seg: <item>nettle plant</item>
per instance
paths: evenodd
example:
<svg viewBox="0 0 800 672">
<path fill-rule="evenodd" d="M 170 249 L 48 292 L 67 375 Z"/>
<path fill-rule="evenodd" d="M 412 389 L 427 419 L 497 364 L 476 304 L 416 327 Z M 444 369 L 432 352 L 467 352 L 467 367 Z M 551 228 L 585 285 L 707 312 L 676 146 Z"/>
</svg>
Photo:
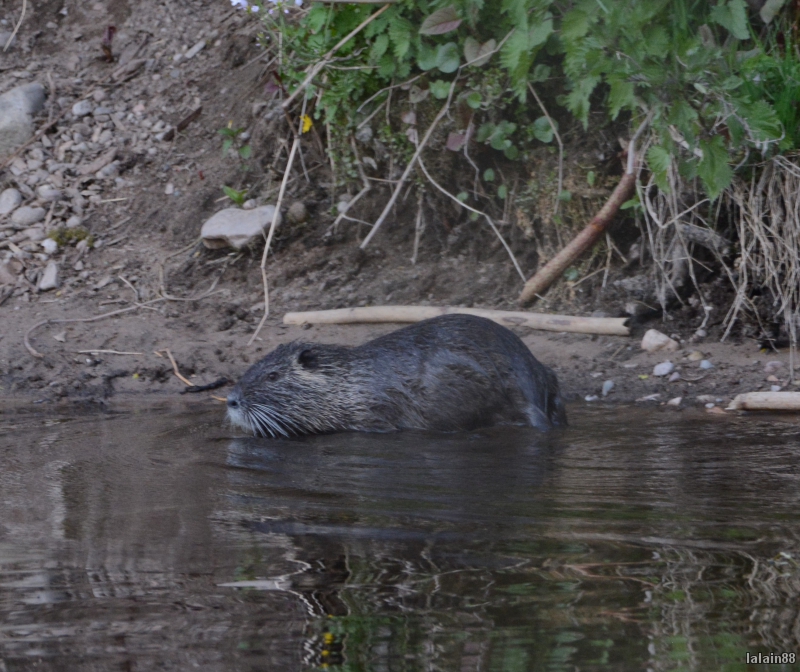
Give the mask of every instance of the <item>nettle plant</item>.
<svg viewBox="0 0 800 672">
<path fill-rule="evenodd" d="M 590 108 L 603 107 L 612 121 L 624 113 L 637 124 L 648 118 L 655 138 L 645 158 L 660 188 L 668 190 L 667 172 L 676 168 L 685 179 L 698 178 L 706 194 L 714 199 L 729 185 L 735 168 L 745 164 L 750 151 L 762 156 L 796 149 L 800 138 L 796 105 L 800 64 L 796 46 L 790 43 L 794 33 L 785 0 L 768 0 L 756 17 L 743 0 L 648 0 L 579 0 L 556 3 L 552 0 L 402 0 L 387 9 L 337 49 L 305 94 L 315 117 L 328 128 L 334 152 L 349 154 L 350 136 L 400 88 L 413 104 L 449 99 L 470 112 L 462 140 L 486 144 L 511 160 L 524 156 L 524 148 L 534 142 L 552 143 L 554 125 L 530 99 L 530 87 L 546 83 L 545 106 L 558 117 L 558 107 L 566 108 L 588 130 Z M 304 79 L 307 70 L 378 9 L 372 4 L 316 4 L 300 9 L 289 3 L 273 5 L 260 13 L 267 29 L 265 40 L 280 52 L 274 79 L 289 93 Z M 457 137 L 447 147 L 458 148 Z"/>
</svg>

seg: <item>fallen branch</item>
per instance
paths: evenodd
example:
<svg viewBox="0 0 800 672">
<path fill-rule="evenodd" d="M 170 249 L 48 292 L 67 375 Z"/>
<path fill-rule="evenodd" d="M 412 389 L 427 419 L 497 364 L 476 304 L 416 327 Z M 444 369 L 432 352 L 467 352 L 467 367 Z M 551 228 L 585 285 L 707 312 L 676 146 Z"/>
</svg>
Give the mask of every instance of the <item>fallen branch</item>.
<svg viewBox="0 0 800 672">
<path fill-rule="evenodd" d="M 800 411 L 800 392 L 753 392 L 737 395 L 726 409 L 730 410 Z"/>
<path fill-rule="evenodd" d="M 535 329 L 549 331 L 627 336 L 630 332 L 625 323 L 628 318 L 599 318 L 570 316 L 456 307 L 412 306 L 376 306 L 369 307 L 288 313 L 284 316 L 284 324 L 296 325 L 311 324 L 346 324 L 355 323 L 416 322 L 446 314 L 468 314 L 487 318 L 505 326 L 523 326 Z"/>
<path fill-rule="evenodd" d="M 182 382 L 189 387 L 194 387 L 194 383 L 190 381 L 180 373 L 177 363 L 174 357 L 169 349 L 166 349 L 165 351 L 173 367 L 173 371 L 176 377 Z"/>
<path fill-rule="evenodd" d="M 16 36 L 25 17 L 27 6 L 27 0 L 23 0 L 21 14 L 19 20 L 16 25 L 12 33 L 3 48 L 3 52 L 6 52 L 10 47 L 12 42 Z"/>
<path fill-rule="evenodd" d="M 635 145 L 640 134 L 649 123 L 651 115 L 648 115 L 634 135 L 628 147 L 628 156 L 626 172 L 602 208 L 580 233 L 527 281 L 519 297 L 519 303 L 523 306 L 547 290 L 579 256 L 592 246 L 606 229 L 621 206 L 633 195 L 636 182 L 636 176 L 634 171 L 636 150 Z"/>
</svg>

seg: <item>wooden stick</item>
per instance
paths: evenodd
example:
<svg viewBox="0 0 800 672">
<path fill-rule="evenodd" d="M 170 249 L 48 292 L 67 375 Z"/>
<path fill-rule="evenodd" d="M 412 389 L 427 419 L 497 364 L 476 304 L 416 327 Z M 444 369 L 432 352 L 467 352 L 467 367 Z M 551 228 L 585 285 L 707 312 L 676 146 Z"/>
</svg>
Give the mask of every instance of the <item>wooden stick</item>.
<svg viewBox="0 0 800 672">
<path fill-rule="evenodd" d="M 168 356 L 173 367 L 174 373 L 179 380 L 189 387 L 194 386 L 194 383 L 190 381 L 181 374 L 178 367 L 177 363 L 170 350 L 166 349 L 165 351 Z"/>
<path fill-rule="evenodd" d="M 549 331 L 627 336 L 630 332 L 626 324 L 627 318 L 603 318 L 581 317 L 524 312 L 452 307 L 420 306 L 375 306 L 369 307 L 288 313 L 284 317 L 284 324 L 298 325 L 309 324 L 341 324 L 358 323 L 415 322 L 447 314 L 468 314 L 487 318 L 505 326 L 520 326 Z"/>
<path fill-rule="evenodd" d="M 800 411 L 800 392 L 753 392 L 737 395 L 726 410 L 760 410 L 791 411 Z"/>
</svg>

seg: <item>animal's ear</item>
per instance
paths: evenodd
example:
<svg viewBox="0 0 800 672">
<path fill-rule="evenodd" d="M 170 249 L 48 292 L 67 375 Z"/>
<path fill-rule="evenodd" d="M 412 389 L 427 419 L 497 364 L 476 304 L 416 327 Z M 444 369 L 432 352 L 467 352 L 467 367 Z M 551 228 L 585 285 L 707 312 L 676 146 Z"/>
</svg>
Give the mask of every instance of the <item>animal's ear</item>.
<svg viewBox="0 0 800 672">
<path fill-rule="evenodd" d="M 315 370 L 318 366 L 318 360 L 316 354 L 310 349 L 303 349 L 298 355 L 298 363 L 304 368 L 308 370 Z"/>
</svg>

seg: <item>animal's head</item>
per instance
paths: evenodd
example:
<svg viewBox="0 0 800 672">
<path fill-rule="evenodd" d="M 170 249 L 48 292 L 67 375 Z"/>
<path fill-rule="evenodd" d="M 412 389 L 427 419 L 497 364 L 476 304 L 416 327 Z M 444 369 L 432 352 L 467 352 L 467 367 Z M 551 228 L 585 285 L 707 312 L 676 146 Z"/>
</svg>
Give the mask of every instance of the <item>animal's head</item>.
<svg viewBox="0 0 800 672">
<path fill-rule="evenodd" d="M 227 417 L 233 425 L 262 436 L 278 437 L 315 432 L 322 432 L 335 429 L 331 422 L 340 411 L 337 406 L 333 379 L 337 368 L 331 357 L 331 347 L 297 342 L 280 346 L 249 368 L 227 398 Z"/>
</svg>

